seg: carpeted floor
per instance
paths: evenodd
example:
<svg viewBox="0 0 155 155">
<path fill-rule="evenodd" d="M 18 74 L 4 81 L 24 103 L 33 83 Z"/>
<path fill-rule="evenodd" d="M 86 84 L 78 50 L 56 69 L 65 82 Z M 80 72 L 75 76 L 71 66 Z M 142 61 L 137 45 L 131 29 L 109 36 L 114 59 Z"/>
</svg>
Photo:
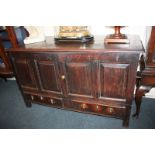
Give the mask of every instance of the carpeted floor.
<svg viewBox="0 0 155 155">
<path fill-rule="evenodd" d="M 118 129 L 123 128 L 122 125 L 122 120 L 117 119 L 113 118 L 103 117 L 94 115 L 86 114 L 63 110 L 52 108 L 35 104 L 32 105 L 32 108 L 27 108 L 25 105 L 17 86 L 16 81 L 11 81 L 10 79 L 7 83 L 2 79 L 0 79 L 0 128 L 11 129 L 39 129 L 37 128 L 43 129 L 47 128 L 52 129 L 107 129 Z M 155 99 L 145 98 L 144 98 L 142 103 L 140 116 L 139 119 L 136 119 L 131 117 L 130 119 L 130 123 L 129 128 L 134 128 L 138 129 L 145 128 L 155 128 Z M 135 104 L 133 102 L 132 110 L 132 114 L 135 110 Z"/>
</svg>

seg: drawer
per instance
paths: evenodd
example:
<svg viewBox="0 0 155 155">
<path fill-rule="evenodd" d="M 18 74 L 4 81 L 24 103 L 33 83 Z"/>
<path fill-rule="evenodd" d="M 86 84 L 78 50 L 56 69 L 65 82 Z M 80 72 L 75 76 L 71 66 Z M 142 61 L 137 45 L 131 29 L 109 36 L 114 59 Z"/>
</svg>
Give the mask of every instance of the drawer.
<svg viewBox="0 0 155 155">
<path fill-rule="evenodd" d="M 30 101 L 44 104 L 55 107 L 62 107 L 62 99 L 60 98 L 46 97 L 37 95 L 27 94 L 25 95 L 27 100 L 31 100 Z"/>
<path fill-rule="evenodd" d="M 72 101 L 69 104 L 69 102 L 64 104 L 64 107 L 67 108 L 77 111 L 86 112 L 88 112 L 100 115 L 108 115 L 121 118 L 124 116 L 125 111 L 126 107 L 124 106 L 112 106 L 100 104 L 93 104 L 87 103 L 80 101 L 74 101 L 76 100 Z"/>
</svg>

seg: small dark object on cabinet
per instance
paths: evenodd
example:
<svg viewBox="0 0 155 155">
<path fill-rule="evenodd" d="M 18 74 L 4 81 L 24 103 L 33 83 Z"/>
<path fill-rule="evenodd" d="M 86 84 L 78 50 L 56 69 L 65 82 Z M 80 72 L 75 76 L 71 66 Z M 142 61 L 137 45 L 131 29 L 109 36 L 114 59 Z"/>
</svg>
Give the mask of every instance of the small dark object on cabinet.
<svg viewBox="0 0 155 155">
<path fill-rule="evenodd" d="M 94 38 L 93 36 L 83 36 L 85 37 L 77 38 L 64 38 L 66 37 L 58 38 L 53 38 L 55 39 L 55 43 L 83 43 L 92 42 Z"/>
</svg>

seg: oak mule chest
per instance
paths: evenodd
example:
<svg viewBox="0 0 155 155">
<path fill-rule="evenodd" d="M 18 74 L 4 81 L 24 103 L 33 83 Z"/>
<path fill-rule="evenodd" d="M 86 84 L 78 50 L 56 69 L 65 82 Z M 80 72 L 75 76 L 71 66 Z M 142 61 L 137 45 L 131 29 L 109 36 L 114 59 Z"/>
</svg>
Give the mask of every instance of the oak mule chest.
<svg viewBox="0 0 155 155">
<path fill-rule="evenodd" d="M 47 37 L 46 41 L 38 43 L 22 46 L 18 48 L 14 48 L 7 50 L 12 64 L 16 79 L 24 99 L 27 106 L 30 108 L 32 103 L 37 103 L 53 107 L 71 110 L 79 112 L 94 114 L 118 118 L 123 120 L 123 126 L 128 126 L 129 122 L 130 113 L 133 96 L 136 77 L 136 72 L 140 53 L 143 52 L 143 47 L 140 40 L 137 36 L 129 36 L 130 44 L 104 44 L 104 37 L 95 37 L 94 42 L 87 43 L 65 43 L 55 44 L 52 37 Z"/>
</svg>

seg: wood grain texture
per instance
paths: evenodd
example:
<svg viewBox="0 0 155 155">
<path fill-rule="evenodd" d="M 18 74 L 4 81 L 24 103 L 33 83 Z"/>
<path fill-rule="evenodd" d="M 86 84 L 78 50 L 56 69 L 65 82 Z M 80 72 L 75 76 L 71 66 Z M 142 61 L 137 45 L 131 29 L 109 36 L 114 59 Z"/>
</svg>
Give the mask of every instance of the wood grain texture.
<svg viewBox="0 0 155 155">
<path fill-rule="evenodd" d="M 142 43 L 139 37 L 135 35 L 129 35 L 128 37 L 130 41 L 130 44 L 105 44 L 104 41 L 105 36 L 95 36 L 94 38 L 94 42 L 88 43 L 68 43 L 70 44 L 65 43 L 55 44 L 54 39 L 53 37 L 46 37 L 46 41 L 42 42 L 35 43 L 31 44 L 24 45 L 16 48 L 10 49 L 8 49 L 8 51 L 23 52 L 27 52 L 31 51 L 36 52 L 46 52 L 44 51 L 51 52 L 69 52 L 74 51 L 79 52 L 83 51 L 88 52 L 115 52 L 113 51 L 117 52 L 122 51 L 126 53 L 127 51 L 127 54 L 130 50 L 131 54 L 133 52 L 140 52 L 144 50 Z"/>
<path fill-rule="evenodd" d="M 95 42 L 91 44 L 85 44 L 81 45 L 77 44 L 54 45 L 56 44 L 46 45 L 46 42 L 29 45 L 30 48 L 26 47 L 22 47 L 17 49 L 13 49 L 8 51 L 14 67 L 14 70 L 24 98 L 26 98 L 26 102 L 37 102 L 44 105 L 81 112 L 119 118 L 123 120 L 123 125 L 128 127 L 131 106 L 136 78 L 136 72 L 139 56 L 143 49 L 141 42 L 137 38 L 133 36 L 129 47 L 124 47 L 124 45 L 104 45 L 103 42 L 95 40 Z M 23 84 L 36 89 L 28 89 L 25 87 L 21 87 Z M 138 43 L 138 45 L 134 43 Z"/>
<path fill-rule="evenodd" d="M 101 97 L 110 97 L 121 98 L 125 98 L 126 96 L 126 92 L 128 80 L 128 70 L 129 64 L 119 64 L 101 63 L 100 66 L 100 81 Z"/>
</svg>

